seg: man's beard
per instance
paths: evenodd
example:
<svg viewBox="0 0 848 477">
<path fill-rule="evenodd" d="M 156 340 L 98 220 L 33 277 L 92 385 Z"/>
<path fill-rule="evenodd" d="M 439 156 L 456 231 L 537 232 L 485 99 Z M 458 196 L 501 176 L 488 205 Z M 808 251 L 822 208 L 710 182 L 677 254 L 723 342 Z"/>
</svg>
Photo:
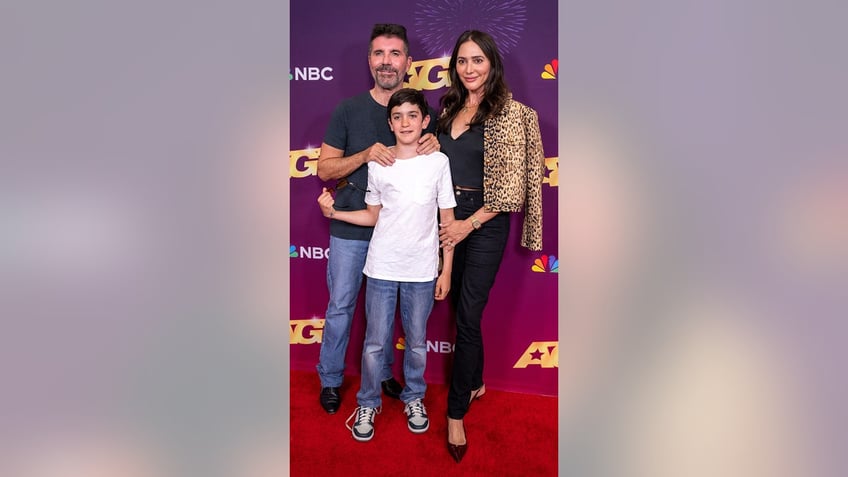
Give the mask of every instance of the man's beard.
<svg viewBox="0 0 848 477">
<path fill-rule="evenodd" d="M 394 68 L 378 68 L 375 72 L 375 81 L 378 86 L 384 89 L 391 90 L 395 88 L 402 82 L 403 78 Z M 395 78 L 391 79 L 386 78 L 380 75 L 381 72 L 390 72 L 395 74 Z"/>
</svg>

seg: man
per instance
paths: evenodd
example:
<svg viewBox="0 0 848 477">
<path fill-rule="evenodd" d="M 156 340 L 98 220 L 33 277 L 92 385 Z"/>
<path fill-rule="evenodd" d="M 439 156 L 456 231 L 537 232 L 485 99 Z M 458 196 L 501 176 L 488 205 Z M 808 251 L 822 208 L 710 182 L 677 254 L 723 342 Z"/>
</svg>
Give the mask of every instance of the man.
<svg viewBox="0 0 848 477">
<path fill-rule="evenodd" d="M 389 168 L 395 161 L 393 146 L 396 138 L 386 123 L 388 101 L 393 93 L 402 88 L 405 75 L 412 63 L 405 27 L 395 24 L 376 24 L 372 30 L 368 58 L 375 84 L 369 91 L 342 101 L 333 113 L 322 144 L 317 166 L 319 179 L 324 180 L 338 179 L 335 206 L 336 210 L 351 211 L 365 209 L 365 196 L 368 174 L 367 162 L 374 162 Z M 321 348 L 317 368 L 322 387 L 319 399 L 321 405 L 329 414 L 334 414 L 340 406 L 341 398 L 339 391 L 343 381 L 344 363 L 356 301 L 362 284 L 363 271 L 373 227 L 356 225 L 331 219 L 327 280 L 330 297 L 326 314 Z M 392 331 L 383 347 L 385 365 L 381 373 L 381 389 L 388 396 L 399 400 L 402 388 L 390 372 L 393 362 Z M 419 141 L 418 154 L 427 154 L 439 150 L 439 144 L 433 133 L 436 121 L 432 121 L 427 133 Z M 431 108 L 430 117 L 436 117 Z"/>
</svg>

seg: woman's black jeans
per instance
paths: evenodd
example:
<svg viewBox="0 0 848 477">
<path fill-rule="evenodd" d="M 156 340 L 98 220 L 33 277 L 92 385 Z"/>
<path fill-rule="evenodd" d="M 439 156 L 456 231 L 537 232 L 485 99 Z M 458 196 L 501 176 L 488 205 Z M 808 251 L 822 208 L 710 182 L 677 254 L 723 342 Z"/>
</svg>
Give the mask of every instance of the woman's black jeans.
<svg viewBox="0 0 848 477">
<path fill-rule="evenodd" d="M 452 268 L 451 287 L 452 300 L 456 314 L 456 338 L 452 372 L 448 398 L 448 417 L 461 420 L 467 411 L 472 390 L 480 387 L 483 383 L 483 342 L 481 330 L 482 315 L 501 263 L 509 233 L 510 213 L 500 213 L 457 245 L 455 249 Z M 456 190 L 455 218 L 462 221 L 469 217 L 482 206 L 483 192 Z"/>
</svg>

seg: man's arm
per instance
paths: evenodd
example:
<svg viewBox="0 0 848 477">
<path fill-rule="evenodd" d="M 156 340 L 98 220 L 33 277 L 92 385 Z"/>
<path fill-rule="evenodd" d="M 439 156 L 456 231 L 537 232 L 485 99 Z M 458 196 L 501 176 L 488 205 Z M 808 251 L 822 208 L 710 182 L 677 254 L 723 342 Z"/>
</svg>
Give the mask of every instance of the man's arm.
<svg viewBox="0 0 848 477">
<path fill-rule="evenodd" d="M 358 153 L 345 157 L 343 155 L 344 151 L 322 142 L 322 144 L 317 164 L 317 172 L 320 179 L 324 181 L 334 179 L 340 179 L 349 175 L 363 164 L 371 161 L 375 161 L 384 166 L 393 164 L 395 160 L 393 150 L 378 142 L 366 149 Z"/>
</svg>

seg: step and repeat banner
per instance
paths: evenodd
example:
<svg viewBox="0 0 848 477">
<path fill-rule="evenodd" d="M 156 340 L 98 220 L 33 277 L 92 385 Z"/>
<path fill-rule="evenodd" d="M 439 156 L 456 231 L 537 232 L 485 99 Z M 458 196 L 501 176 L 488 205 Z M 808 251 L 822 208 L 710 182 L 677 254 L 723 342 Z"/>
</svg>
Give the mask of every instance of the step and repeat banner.
<svg viewBox="0 0 848 477">
<path fill-rule="evenodd" d="M 543 187 L 543 249 L 537 253 L 520 247 L 521 213 L 513 214 L 512 228 L 504 259 L 484 315 L 483 328 L 486 357 L 484 376 L 487 385 L 495 389 L 550 395 L 557 395 L 558 340 L 557 329 L 557 286 L 558 282 L 557 223 L 558 159 L 557 140 L 557 6 L 555 1 L 514 1 L 494 3 L 483 0 L 467 1 L 385 2 L 365 1 L 347 5 L 301 0 L 291 1 L 290 127 L 290 293 L 290 352 L 292 369 L 314 370 L 318 360 L 328 296 L 326 277 L 330 223 L 320 212 L 316 200 L 323 186 L 334 185 L 335 181 L 325 183 L 317 177 L 317 157 L 331 113 L 340 100 L 369 90 L 373 85 L 367 59 L 370 33 L 374 23 L 398 23 L 407 27 L 412 63 L 404 85 L 421 90 L 436 110 L 448 84 L 447 64 L 456 38 L 468 28 L 490 32 L 504 55 L 506 80 L 515 98 L 537 110 L 545 152 L 546 171 Z M 429 383 L 445 383 L 449 375 L 455 336 L 452 306 L 447 301 L 436 303 L 428 324 L 428 362 L 426 378 Z M 346 361 L 346 374 L 358 374 L 365 328 L 364 285 L 354 318 Z M 399 318 L 395 328 L 395 375 L 401 376 L 404 340 Z"/>
</svg>

